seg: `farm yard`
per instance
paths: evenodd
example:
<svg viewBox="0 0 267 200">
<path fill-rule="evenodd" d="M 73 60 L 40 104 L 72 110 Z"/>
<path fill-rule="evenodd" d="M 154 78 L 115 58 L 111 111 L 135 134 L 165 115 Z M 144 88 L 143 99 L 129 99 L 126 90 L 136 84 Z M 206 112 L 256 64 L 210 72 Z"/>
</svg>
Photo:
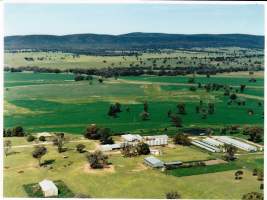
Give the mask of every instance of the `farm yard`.
<svg viewBox="0 0 267 200">
<path fill-rule="evenodd" d="M 37 161 L 31 155 L 33 142 L 25 146 L 20 146 L 18 140 L 22 144 L 25 142 L 26 138 L 4 138 L 13 141 L 12 153 L 4 158 L 4 197 L 28 197 L 22 186 L 38 182 L 44 179 L 59 180 L 63 181 L 73 193 L 89 195 L 96 198 L 165 198 L 165 193 L 174 190 L 179 190 L 179 193 L 185 198 L 218 198 L 237 199 L 249 191 L 260 192 L 260 183 L 255 176 L 252 176 L 252 170 L 256 165 L 262 169 L 263 154 L 244 154 L 240 155 L 238 161 L 234 163 L 235 167 L 226 167 L 217 172 L 204 173 L 198 172 L 199 175 L 177 177 L 146 166 L 143 162 L 145 156 L 141 156 L 129 158 L 122 157 L 120 153 L 112 152 L 108 153 L 110 165 L 109 168 L 93 170 L 88 168 L 84 154 L 78 153 L 75 149 L 75 145 L 81 142 L 86 145 L 86 150 L 93 151 L 99 144 L 95 141 L 81 138 L 81 136 L 67 135 L 68 141 L 65 146 L 68 150 L 62 153 L 58 153 L 55 147 L 50 144 L 46 144 L 48 152 L 42 159 L 44 163 L 49 163 L 45 166 L 39 167 Z M 193 147 L 186 147 L 170 143 L 167 147 L 158 147 L 163 152 L 162 156 L 158 156 L 160 159 L 188 161 L 213 159 L 219 155 L 212 155 L 206 152 L 202 152 Z M 235 180 L 234 174 L 237 169 L 242 169 L 244 173 L 242 180 Z M 197 168 L 183 168 L 189 173 L 194 174 Z M 215 164 L 214 166 L 207 166 L 210 171 L 211 167 L 216 168 Z"/>
</svg>

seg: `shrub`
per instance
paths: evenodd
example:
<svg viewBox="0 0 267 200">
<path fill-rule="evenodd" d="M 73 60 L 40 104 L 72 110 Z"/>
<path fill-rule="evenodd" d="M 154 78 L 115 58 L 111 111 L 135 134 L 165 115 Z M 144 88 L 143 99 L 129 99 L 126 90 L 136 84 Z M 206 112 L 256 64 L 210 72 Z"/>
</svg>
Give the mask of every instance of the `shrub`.
<svg viewBox="0 0 267 200">
<path fill-rule="evenodd" d="M 181 196 L 178 192 L 174 191 L 176 192 L 173 191 L 171 192 L 166 193 L 166 199 L 181 199 Z"/>
<path fill-rule="evenodd" d="M 44 141 L 42 142 L 46 141 L 46 138 L 44 136 L 40 136 L 39 139 L 39 141 Z"/>
<path fill-rule="evenodd" d="M 242 200 L 263 200 L 263 194 L 261 193 L 255 192 L 251 192 L 249 193 L 248 193 L 244 195 L 243 194 Z"/>
<path fill-rule="evenodd" d="M 82 153 L 86 150 L 83 149 L 85 149 L 85 145 L 83 144 L 77 144 L 76 146 L 76 150 L 80 153 Z"/>
</svg>

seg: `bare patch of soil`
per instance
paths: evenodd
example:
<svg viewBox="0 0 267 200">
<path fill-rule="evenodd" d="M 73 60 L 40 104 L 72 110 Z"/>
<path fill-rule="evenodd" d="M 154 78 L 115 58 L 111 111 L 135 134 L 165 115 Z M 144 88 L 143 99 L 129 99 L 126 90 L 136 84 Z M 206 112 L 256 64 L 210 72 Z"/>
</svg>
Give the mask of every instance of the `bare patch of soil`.
<svg viewBox="0 0 267 200">
<path fill-rule="evenodd" d="M 101 175 L 108 173 L 114 173 L 115 171 L 115 169 L 113 165 L 109 165 L 101 169 L 92 169 L 89 164 L 85 164 L 83 168 L 83 171 L 86 173 L 92 174 Z"/>
</svg>

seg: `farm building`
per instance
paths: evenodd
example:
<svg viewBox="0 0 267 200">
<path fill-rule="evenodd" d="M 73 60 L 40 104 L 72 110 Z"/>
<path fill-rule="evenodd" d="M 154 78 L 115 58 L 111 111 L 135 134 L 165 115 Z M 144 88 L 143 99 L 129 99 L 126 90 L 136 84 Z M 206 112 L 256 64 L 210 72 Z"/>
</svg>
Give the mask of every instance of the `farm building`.
<svg viewBox="0 0 267 200">
<path fill-rule="evenodd" d="M 206 137 L 208 138 L 206 138 L 202 140 L 203 142 L 208 144 L 212 146 L 216 146 L 217 147 L 225 145 L 224 144 L 224 143 L 219 141 L 212 138 Z"/>
<path fill-rule="evenodd" d="M 227 136 L 214 136 L 215 139 L 226 144 L 232 145 L 238 148 L 249 152 L 253 152 L 257 151 L 257 147 L 251 145 L 244 142 L 242 142 L 238 140 L 231 138 Z"/>
<path fill-rule="evenodd" d="M 39 132 L 41 133 L 37 133 L 37 138 L 44 137 L 45 137 L 46 140 L 52 140 L 53 139 L 53 135 L 51 133 L 47 132 Z"/>
<path fill-rule="evenodd" d="M 221 152 L 221 149 L 206 143 L 198 140 L 194 140 L 190 142 L 192 143 L 190 144 L 192 144 L 203 149 L 207 150 L 211 152 Z"/>
<path fill-rule="evenodd" d="M 156 136 L 145 136 L 144 138 L 144 142 L 148 144 L 149 146 L 153 146 L 166 145 L 168 144 L 168 136 L 166 135 L 158 135 Z"/>
<path fill-rule="evenodd" d="M 140 135 L 136 134 L 126 134 L 121 136 L 124 141 L 127 142 L 138 142 L 142 140 L 142 137 Z"/>
<path fill-rule="evenodd" d="M 121 144 L 107 144 L 105 145 L 101 145 L 100 148 L 101 151 L 110 151 L 114 150 L 119 149 L 121 148 Z"/>
<path fill-rule="evenodd" d="M 58 196 L 58 189 L 56 185 L 55 186 L 54 182 L 46 179 L 44 180 L 40 182 L 39 181 L 39 186 L 40 186 L 43 193 L 44 197 L 54 197 Z"/>
<path fill-rule="evenodd" d="M 155 156 L 149 156 L 151 157 L 147 157 L 144 159 L 144 163 L 149 166 L 153 168 L 160 168 L 164 166 L 164 163 L 160 160 L 154 157 Z"/>
</svg>

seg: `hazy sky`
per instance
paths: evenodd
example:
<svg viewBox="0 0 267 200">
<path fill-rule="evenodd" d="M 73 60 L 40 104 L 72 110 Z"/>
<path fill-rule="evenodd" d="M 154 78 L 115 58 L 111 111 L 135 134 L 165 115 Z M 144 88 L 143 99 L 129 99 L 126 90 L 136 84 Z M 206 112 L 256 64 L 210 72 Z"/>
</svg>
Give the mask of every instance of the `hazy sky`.
<svg viewBox="0 0 267 200">
<path fill-rule="evenodd" d="M 116 34 L 121 34 L 131 32 L 152 32 L 175 33 L 189 34 L 204 33 L 243 33 L 260 35 L 264 35 L 264 7 L 261 5 L 205 5 L 153 4 L 5 4 L 5 35 L 45 34 L 53 34 L 60 35 L 78 33 L 93 33 Z"/>
</svg>

